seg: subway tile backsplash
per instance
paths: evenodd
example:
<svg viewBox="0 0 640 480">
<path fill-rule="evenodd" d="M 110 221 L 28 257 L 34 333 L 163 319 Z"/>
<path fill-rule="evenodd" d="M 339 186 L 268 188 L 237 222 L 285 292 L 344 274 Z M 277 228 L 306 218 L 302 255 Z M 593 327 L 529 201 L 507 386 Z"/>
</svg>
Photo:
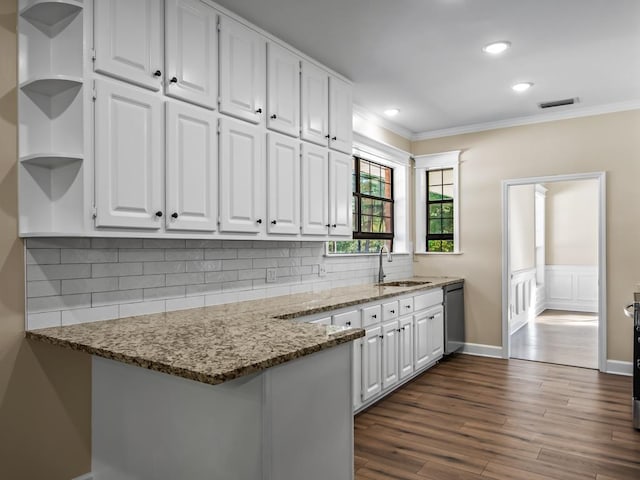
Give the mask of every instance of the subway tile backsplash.
<svg viewBox="0 0 640 480">
<path fill-rule="evenodd" d="M 27 329 L 34 329 L 185 309 L 276 296 L 315 291 L 374 282 L 377 278 L 378 256 L 354 256 L 336 257 L 324 255 L 324 242 L 303 242 L 152 239 L 89 238 L 37 238 L 26 241 L 26 271 Z M 395 255 L 392 263 L 383 262 L 388 281 L 410 277 L 413 273 L 412 255 Z M 276 283 L 266 283 L 267 269 L 276 269 Z M 327 275 L 319 276 L 320 265 L 324 266 Z"/>
</svg>

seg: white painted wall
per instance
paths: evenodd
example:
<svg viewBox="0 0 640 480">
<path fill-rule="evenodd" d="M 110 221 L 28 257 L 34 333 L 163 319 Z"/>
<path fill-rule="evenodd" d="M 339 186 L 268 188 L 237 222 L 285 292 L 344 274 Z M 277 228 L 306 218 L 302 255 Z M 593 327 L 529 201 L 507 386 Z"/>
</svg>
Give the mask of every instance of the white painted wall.
<svg viewBox="0 0 640 480">
<path fill-rule="evenodd" d="M 509 187 L 509 206 L 510 240 L 509 244 L 510 266 L 511 273 L 535 267 L 535 185 L 521 185 Z"/>
</svg>

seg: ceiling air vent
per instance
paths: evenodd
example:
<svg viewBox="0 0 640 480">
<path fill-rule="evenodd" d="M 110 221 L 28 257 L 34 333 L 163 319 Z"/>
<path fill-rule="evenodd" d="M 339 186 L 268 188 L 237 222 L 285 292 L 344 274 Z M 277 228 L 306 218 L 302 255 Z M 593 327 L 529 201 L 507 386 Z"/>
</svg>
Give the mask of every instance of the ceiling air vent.
<svg viewBox="0 0 640 480">
<path fill-rule="evenodd" d="M 540 103 L 539 106 L 541 109 L 545 109 L 557 107 L 561 106 L 572 105 L 580 100 L 577 97 L 573 98 L 553 101 L 545 102 Z"/>
</svg>

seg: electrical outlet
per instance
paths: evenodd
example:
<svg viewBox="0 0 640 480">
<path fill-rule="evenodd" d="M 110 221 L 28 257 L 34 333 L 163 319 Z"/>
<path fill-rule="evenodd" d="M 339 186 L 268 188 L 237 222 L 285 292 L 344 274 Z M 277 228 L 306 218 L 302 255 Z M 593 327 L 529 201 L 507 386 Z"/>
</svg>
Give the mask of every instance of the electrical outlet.
<svg viewBox="0 0 640 480">
<path fill-rule="evenodd" d="M 320 277 L 323 277 L 327 275 L 326 266 L 323 264 L 319 264 L 318 267 L 318 273 Z"/>
<path fill-rule="evenodd" d="M 266 283 L 272 283 L 276 282 L 277 278 L 277 269 L 275 268 L 268 268 L 266 271 Z"/>
</svg>

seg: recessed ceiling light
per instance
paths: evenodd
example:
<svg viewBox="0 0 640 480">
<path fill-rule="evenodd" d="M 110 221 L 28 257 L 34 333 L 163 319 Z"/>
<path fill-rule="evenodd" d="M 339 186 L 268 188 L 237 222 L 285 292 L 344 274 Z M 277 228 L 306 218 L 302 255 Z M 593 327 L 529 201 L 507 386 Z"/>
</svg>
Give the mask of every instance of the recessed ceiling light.
<svg viewBox="0 0 640 480">
<path fill-rule="evenodd" d="M 492 54 L 496 55 L 501 53 L 510 48 L 511 44 L 509 41 L 496 41 L 498 42 L 493 42 L 484 46 L 482 50 L 486 53 Z"/>
<path fill-rule="evenodd" d="M 518 83 L 512 86 L 512 89 L 517 92 L 523 92 L 527 90 L 533 86 L 534 84 L 530 82 L 521 82 L 523 83 Z"/>
<path fill-rule="evenodd" d="M 391 108 L 393 109 L 388 109 L 384 111 L 385 115 L 392 117 L 396 116 L 400 111 L 400 110 L 396 108 Z"/>
</svg>

